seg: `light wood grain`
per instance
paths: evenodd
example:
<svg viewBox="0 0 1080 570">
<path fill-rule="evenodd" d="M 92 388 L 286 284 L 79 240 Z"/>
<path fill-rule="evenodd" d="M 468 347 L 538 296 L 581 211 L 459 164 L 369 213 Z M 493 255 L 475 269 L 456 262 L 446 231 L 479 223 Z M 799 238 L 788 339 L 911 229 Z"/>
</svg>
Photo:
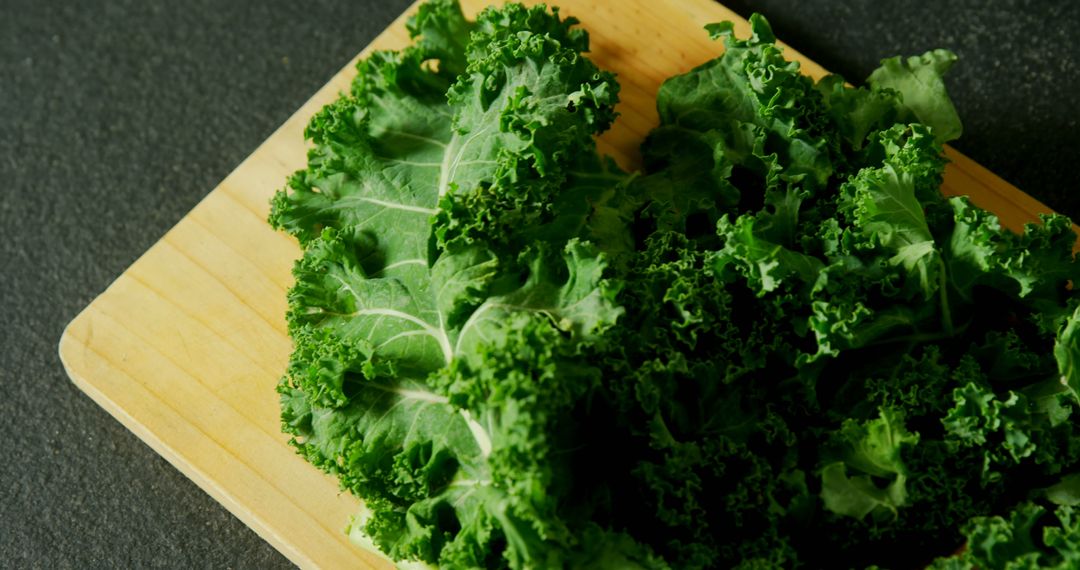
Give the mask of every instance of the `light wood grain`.
<svg viewBox="0 0 1080 570">
<path fill-rule="evenodd" d="M 285 331 L 285 292 L 291 281 L 289 270 L 300 249 L 289 237 L 273 232 L 265 222 L 271 196 L 288 174 L 304 165 L 303 127 L 312 113 L 346 89 L 354 71 L 351 62 L 285 123 L 179 223 L 137 261 L 69 325 L 60 342 L 60 357 L 74 382 L 109 412 L 300 567 L 385 568 L 389 563 L 348 543 L 343 529 L 360 502 L 339 492 L 335 482 L 296 456 L 280 432 L 275 385 L 286 364 L 291 345 Z M 592 36 L 592 58 L 602 67 L 618 72 L 622 88 L 621 119 L 600 140 L 600 147 L 627 168 L 637 167 L 639 141 L 657 121 L 653 100 L 661 80 L 717 56 L 720 47 L 701 30 L 704 23 L 732 19 L 740 36 L 748 34 L 748 25 L 734 13 L 708 0 L 623 0 L 617 3 L 559 0 L 563 13 L 579 17 Z M 945 192 L 971 195 L 975 202 L 998 213 L 1006 227 L 1017 229 L 1048 208 L 950 148 Z M 407 41 L 402 16 L 365 50 L 398 48 Z M 790 49 L 809 74 L 819 78 L 825 71 Z M 487 0 L 466 0 L 465 12 L 473 15 Z"/>
</svg>

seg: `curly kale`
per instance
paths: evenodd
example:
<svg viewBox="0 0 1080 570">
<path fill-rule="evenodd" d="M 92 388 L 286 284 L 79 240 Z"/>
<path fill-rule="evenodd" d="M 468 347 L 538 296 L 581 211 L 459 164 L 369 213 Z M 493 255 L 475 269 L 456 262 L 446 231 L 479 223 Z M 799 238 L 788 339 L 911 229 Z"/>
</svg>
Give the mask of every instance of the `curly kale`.
<svg viewBox="0 0 1080 570">
<path fill-rule="evenodd" d="M 448 568 L 1036 568 L 1073 568 L 1080 563 L 1080 439 L 1071 416 L 1080 403 L 1080 303 L 1072 289 L 1080 270 L 1072 255 L 1076 237 L 1067 218 L 1049 216 L 1016 236 L 966 199 L 942 196 L 943 145 L 962 129 L 941 77 L 956 57 L 944 50 L 886 62 L 859 88 L 834 75 L 815 82 L 784 58 L 765 19 L 754 15 L 749 39 L 737 39 L 729 22 L 706 27 L 724 46 L 723 55 L 664 83 L 657 97 L 660 124 L 642 144 L 644 172 L 628 174 L 597 152 L 593 138 L 614 122 L 619 84 L 587 59 L 588 34 L 544 6 L 488 8 L 470 22 L 452 0 L 433 0 L 408 22 L 413 45 L 362 59 L 351 90 L 311 119 L 309 163 L 274 198 L 270 222 L 295 237 L 304 249 L 289 296 L 288 322 L 295 349 L 280 387 L 283 427 L 300 453 L 365 502 L 350 534 L 396 561 Z"/>
</svg>

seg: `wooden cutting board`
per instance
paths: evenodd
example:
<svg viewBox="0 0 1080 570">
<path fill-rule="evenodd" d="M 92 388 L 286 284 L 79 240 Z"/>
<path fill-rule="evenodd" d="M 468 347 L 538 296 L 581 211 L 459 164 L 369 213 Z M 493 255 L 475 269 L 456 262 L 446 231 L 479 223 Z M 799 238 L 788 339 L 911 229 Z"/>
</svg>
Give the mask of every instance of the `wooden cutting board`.
<svg viewBox="0 0 1080 570">
<path fill-rule="evenodd" d="M 284 319 L 291 264 L 301 251 L 291 238 L 271 230 L 265 221 L 272 193 L 283 186 L 286 176 L 305 165 L 304 127 L 311 115 L 347 88 L 355 70 L 351 61 L 199 204 L 69 324 L 60 342 L 60 355 L 70 377 L 82 390 L 291 560 L 303 567 L 352 568 L 390 568 L 386 561 L 349 543 L 343 529 L 360 502 L 338 490 L 336 483 L 294 454 L 280 431 L 275 386 L 286 365 L 291 346 Z M 745 21 L 729 10 L 708 0 L 623 0 L 617 3 L 582 0 L 555 0 L 565 14 L 577 16 L 592 35 L 592 59 L 601 67 L 617 72 L 622 88 L 621 119 L 600 139 L 601 150 L 614 156 L 625 168 L 637 168 L 639 141 L 657 122 L 653 99 L 662 80 L 717 56 L 720 48 L 702 29 L 706 23 L 732 19 L 741 38 L 750 32 Z M 1006 227 L 1016 229 L 1050 209 L 951 149 L 944 190 L 951 194 L 969 194 L 976 203 L 997 213 Z M 407 44 L 403 15 L 363 51 L 398 48 Z M 805 71 L 816 78 L 826 73 L 821 67 L 789 49 L 788 56 L 801 61 Z M 472 15 L 492 0 L 464 0 L 466 15 Z"/>
</svg>

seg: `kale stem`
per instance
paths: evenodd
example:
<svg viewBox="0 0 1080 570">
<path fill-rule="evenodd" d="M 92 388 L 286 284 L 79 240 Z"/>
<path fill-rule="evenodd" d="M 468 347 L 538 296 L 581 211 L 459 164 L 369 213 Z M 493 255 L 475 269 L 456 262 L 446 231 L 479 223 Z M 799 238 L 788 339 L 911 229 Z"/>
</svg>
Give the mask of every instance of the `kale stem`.
<svg viewBox="0 0 1080 570">
<path fill-rule="evenodd" d="M 943 328 L 946 336 L 952 336 L 954 332 L 954 327 L 951 315 L 950 307 L 948 299 L 948 283 L 946 275 L 946 270 L 944 262 L 939 257 L 939 294 L 941 307 Z"/>
<path fill-rule="evenodd" d="M 864 346 L 878 346 L 904 342 L 913 344 L 918 344 L 948 339 L 964 332 L 971 323 L 967 322 L 957 330 L 954 328 L 936 332 L 918 332 L 908 335 L 883 339 L 870 343 Z"/>
<path fill-rule="evenodd" d="M 904 342 L 906 343 L 917 344 L 946 339 L 952 337 L 954 333 L 951 331 L 941 331 L 943 332 L 919 333 L 898 337 L 889 338 L 868 344 L 867 346 L 877 346 Z"/>
</svg>

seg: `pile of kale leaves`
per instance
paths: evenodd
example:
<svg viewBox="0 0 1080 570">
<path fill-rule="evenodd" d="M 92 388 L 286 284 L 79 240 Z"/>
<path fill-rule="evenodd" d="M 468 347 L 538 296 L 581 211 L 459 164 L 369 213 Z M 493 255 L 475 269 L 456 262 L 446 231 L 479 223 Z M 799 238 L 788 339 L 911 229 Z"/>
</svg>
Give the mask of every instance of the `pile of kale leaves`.
<svg viewBox="0 0 1080 570">
<path fill-rule="evenodd" d="M 643 143 L 644 173 L 628 174 L 596 151 L 594 137 L 614 121 L 619 83 L 584 57 L 589 37 L 555 12 L 510 4 L 467 20 L 453 1 L 432 0 L 408 24 L 415 43 L 399 51 L 379 51 L 362 60 L 352 89 L 311 119 L 309 164 L 274 199 L 270 223 L 298 238 L 303 250 L 289 297 L 289 330 L 296 347 L 280 389 L 284 428 L 301 454 L 365 502 L 350 533 L 406 565 L 449 568 L 916 568 L 1077 568 L 1080 559 L 1080 437 L 1072 414 L 1080 403 L 1080 330 L 1072 229 L 1068 219 L 1050 215 L 1018 236 L 966 199 L 942 196 L 943 144 L 962 130 L 940 77 L 956 58 L 947 51 L 887 60 L 857 89 L 835 76 L 814 82 L 783 57 L 765 20 L 755 15 L 750 39 L 737 39 L 729 22 L 706 28 L 725 44 L 722 56 L 663 84 L 657 102 L 661 123 Z"/>
</svg>

